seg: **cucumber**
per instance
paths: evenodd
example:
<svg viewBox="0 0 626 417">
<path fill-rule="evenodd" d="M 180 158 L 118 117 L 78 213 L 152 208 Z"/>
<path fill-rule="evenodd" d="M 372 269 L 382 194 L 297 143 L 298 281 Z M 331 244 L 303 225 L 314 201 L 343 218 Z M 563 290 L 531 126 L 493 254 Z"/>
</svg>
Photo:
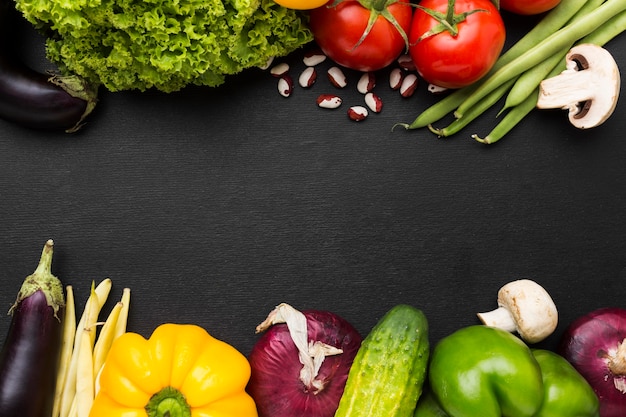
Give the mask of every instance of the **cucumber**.
<svg viewBox="0 0 626 417">
<path fill-rule="evenodd" d="M 423 312 L 409 305 L 400 304 L 389 310 L 379 321 L 363 341 L 351 366 L 345 388 L 334 417 L 411 417 L 422 392 L 429 356 L 428 323 Z"/>
</svg>

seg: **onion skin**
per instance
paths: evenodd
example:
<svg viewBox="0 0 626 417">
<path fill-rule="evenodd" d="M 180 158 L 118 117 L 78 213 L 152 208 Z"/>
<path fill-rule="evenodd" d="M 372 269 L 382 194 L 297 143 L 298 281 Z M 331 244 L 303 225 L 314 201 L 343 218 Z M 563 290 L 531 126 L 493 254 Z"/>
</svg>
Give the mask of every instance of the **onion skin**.
<svg viewBox="0 0 626 417">
<path fill-rule="evenodd" d="M 558 350 L 578 371 L 590 384 L 598 396 L 600 403 L 600 417 L 626 417 L 626 309 L 612 307 L 599 309 L 577 319 L 569 325 L 561 340 Z"/>
<path fill-rule="evenodd" d="M 343 350 L 341 354 L 326 357 L 319 371 L 317 379 L 324 382 L 322 389 L 318 391 L 313 387 L 307 387 L 300 379 L 300 372 L 302 365 L 299 360 L 298 351 L 291 338 L 286 324 L 275 324 L 264 333 L 254 346 L 249 357 L 251 368 L 251 377 L 247 388 L 248 392 L 255 400 L 260 417 L 333 417 L 344 389 L 350 367 L 363 339 L 354 327 L 344 319 L 330 312 L 310 310 L 302 312 L 307 320 L 307 332 L 309 341 L 319 341 Z"/>
</svg>

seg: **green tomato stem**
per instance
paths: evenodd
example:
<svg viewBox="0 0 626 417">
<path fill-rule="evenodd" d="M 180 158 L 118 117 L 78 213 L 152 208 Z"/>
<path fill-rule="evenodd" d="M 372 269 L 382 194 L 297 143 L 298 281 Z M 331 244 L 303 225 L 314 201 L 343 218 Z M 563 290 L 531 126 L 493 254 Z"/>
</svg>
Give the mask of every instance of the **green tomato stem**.
<svg viewBox="0 0 626 417">
<path fill-rule="evenodd" d="M 467 17 L 472 14 L 478 12 L 486 12 L 486 9 L 475 9 L 461 13 L 455 13 L 455 0 L 448 0 L 448 3 L 446 13 L 442 13 L 438 11 L 420 6 L 421 5 L 416 5 L 416 7 L 426 13 L 439 23 L 428 31 L 421 35 L 417 42 L 419 42 L 427 38 L 447 31 L 452 37 L 458 36 L 458 24 L 466 20 Z"/>
<path fill-rule="evenodd" d="M 362 6 L 375 12 L 381 13 L 384 10 L 390 5 L 390 1 L 388 0 L 360 0 L 359 2 Z"/>
<path fill-rule="evenodd" d="M 454 18 L 455 2 L 455 0 L 448 0 L 448 5 L 447 9 L 446 20 L 448 23 L 452 23 Z"/>
<path fill-rule="evenodd" d="M 360 46 L 370 33 L 379 16 L 383 18 L 393 25 L 403 39 L 407 52 L 409 49 L 409 37 L 403 27 L 398 22 L 393 14 L 389 10 L 389 6 L 399 2 L 399 0 L 359 0 L 359 4 L 370 11 L 370 15 L 363 33 L 357 42 L 352 48 L 353 51 Z M 335 0 L 331 7 L 335 7 L 344 0 Z M 412 3 L 400 3 L 405 5 L 405 7 L 412 7 Z"/>
<path fill-rule="evenodd" d="M 366 27 L 360 38 L 351 50 L 353 51 L 360 46 L 370 33 L 379 16 L 383 18 L 393 25 L 394 27 L 402 37 L 405 43 L 406 50 L 408 51 L 409 45 L 409 40 L 406 32 L 397 21 L 393 14 L 388 9 L 389 6 L 399 2 L 399 0 L 359 0 L 359 4 L 364 8 L 370 11 L 368 22 Z M 335 7 L 345 0 L 336 0 L 328 7 Z M 412 3 L 400 3 L 405 5 L 405 7 L 412 7 Z"/>
</svg>

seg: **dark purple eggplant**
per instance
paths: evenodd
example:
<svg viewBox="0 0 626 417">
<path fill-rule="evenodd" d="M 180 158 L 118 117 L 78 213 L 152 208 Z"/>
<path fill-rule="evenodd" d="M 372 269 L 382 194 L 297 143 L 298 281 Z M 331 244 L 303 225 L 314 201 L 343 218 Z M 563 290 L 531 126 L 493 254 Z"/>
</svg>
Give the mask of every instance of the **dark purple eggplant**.
<svg viewBox="0 0 626 417">
<path fill-rule="evenodd" d="M 30 128 L 49 130 L 64 130 L 69 133 L 74 132 L 82 127 L 85 119 L 95 108 L 97 101 L 97 90 L 80 77 L 72 75 L 66 76 L 55 74 L 46 74 L 35 70 L 23 63 L 15 49 L 15 38 L 19 31 L 16 24 L 22 17 L 16 11 L 12 0 L 0 0 L 0 118 Z"/>
<path fill-rule="evenodd" d="M 38 267 L 33 274 L 25 279 L 20 289 L 15 303 L 8 312 L 12 315 L 10 327 L 0 354 L 0 417 L 51 417 L 62 339 L 62 318 L 65 307 L 63 289 L 60 280 L 51 273 L 53 243 L 50 239 L 45 244 Z"/>
</svg>

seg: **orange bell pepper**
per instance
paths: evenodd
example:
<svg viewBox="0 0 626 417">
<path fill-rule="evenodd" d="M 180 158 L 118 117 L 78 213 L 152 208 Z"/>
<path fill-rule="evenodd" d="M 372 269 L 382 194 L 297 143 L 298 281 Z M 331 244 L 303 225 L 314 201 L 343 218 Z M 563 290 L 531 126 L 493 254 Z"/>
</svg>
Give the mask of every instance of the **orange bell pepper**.
<svg viewBox="0 0 626 417">
<path fill-rule="evenodd" d="M 99 389 L 88 417 L 257 417 L 256 405 L 251 397 L 244 391 L 250 376 L 250 366 L 246 357 L 230 345 L 211 336 L 202 328 L 196 325 L 164 324 L 156 328 L 148 340 L 135 333 L 126 333 L 115 340 L 106 359 L 99 381 Z"/>
</svg>

